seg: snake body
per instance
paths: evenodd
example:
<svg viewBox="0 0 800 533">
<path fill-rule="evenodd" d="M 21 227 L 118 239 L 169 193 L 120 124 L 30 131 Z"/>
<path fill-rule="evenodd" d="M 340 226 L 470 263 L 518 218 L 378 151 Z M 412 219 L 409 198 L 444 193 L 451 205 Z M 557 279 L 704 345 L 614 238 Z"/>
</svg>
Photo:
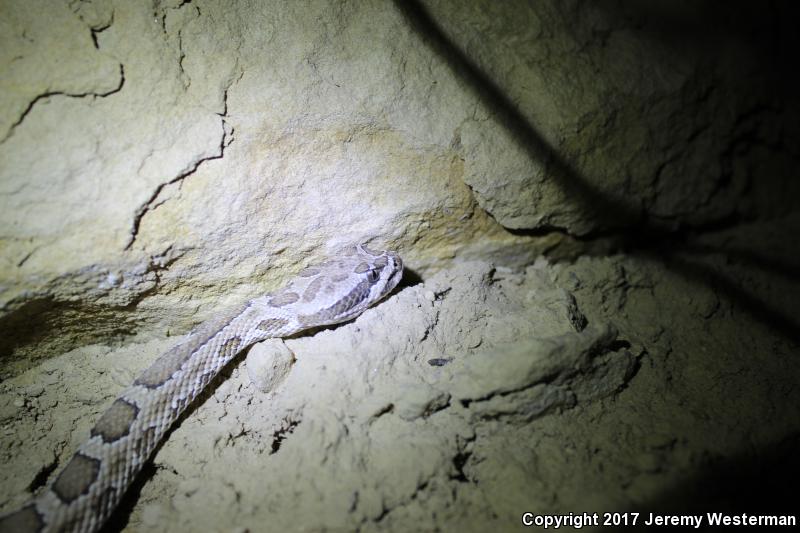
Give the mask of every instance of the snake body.
<svg viewBox="0 0 800 533">
<path fill-rule="evenodd" d="M 236 354 L 252 344 L 269 338 L 284 337 L 312 328 L 350 320 L 387 295 L 399 283 L 403 268 L 401 258 L 394 252 L 372 250 L 361 244 L 348 248 L 335 258 L 304 270 L 284 288 L 252 300 L 238 309 L 200 325 L 181 343 L 163 354 L 128 387 L 101 416 L 86 440 L 49 486 L 22 508 L 0 518 L 0 532 L 93 532 L 100 528 L 115 508 L 134 478 L 148 460 L 167 430 L 209 382 Z"/>
</svg>

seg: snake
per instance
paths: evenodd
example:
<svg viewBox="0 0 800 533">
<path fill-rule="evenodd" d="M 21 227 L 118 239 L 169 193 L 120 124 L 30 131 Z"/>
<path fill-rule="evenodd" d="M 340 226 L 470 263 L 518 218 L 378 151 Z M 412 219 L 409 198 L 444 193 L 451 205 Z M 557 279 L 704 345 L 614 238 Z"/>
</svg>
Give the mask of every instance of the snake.
<svg viewBox="0 0 800 533">
<path fill-rule="evenodd" d="M 315 328 L 349 321 L 386 296 L 396 287 L 403 274 L 403 262 L 396 252 L 371 249 L 363 243 L 347 247 L 324 262 L 305 268 L 283 288 L 256 298 L 226 313 L 221 313 L 196 327 L 178 344 L 162 354 L 125 389 L 100 417 L 86 439 L 50 484 L 21 508 L 0 518 L 0 532 L 94 532 L 101 528 L 172 425 L 209 383 L 237 354 L 253 344 L 271 338 L 284 338 Z"/>
</svg>

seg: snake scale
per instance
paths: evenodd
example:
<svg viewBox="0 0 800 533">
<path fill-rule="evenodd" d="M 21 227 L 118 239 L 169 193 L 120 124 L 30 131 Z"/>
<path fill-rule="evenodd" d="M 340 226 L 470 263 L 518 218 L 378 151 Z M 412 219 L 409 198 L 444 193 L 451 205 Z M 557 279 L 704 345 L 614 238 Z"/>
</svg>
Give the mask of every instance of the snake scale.
<svg viewBox="0 0 800 533">
<path fill-rule="evenodd" d="M 184 341 L 163 354 L 134 381 L 111 405 L 100 418 L 86 440 L 52 482 L 35 498 L 20 509 L 0 518 L 0 532 L 96 532 L 110 515 L 137 474 L 146 463 L 167 430 L 209 382 L 236 354 L 252 344 L 270 338 L 285 337 L 311 328 L 343 322 L 354 318 L 392 291 L 402 277 L 403 263 L 395 252 L 372 250 L 363 245 L 354 245 L 330 260 L 304 270 L 284 288 L 252 300 L 235 311 L 203 323 L 192 331 Z"/>
</svg>

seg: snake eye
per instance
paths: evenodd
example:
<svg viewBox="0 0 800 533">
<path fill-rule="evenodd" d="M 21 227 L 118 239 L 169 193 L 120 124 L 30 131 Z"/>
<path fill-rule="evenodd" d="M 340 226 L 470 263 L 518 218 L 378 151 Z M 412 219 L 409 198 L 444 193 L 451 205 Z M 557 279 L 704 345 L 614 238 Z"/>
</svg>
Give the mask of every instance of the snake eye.
<svg viewBox="0 0 800 533">
<path fill-rule="evenodd" d="M 378 270 L 372 269 L 367 272 L 367 278 L 370 283 L 374 283 L 378 281 L 379 277 L 379 274 Z"/>
</svg>

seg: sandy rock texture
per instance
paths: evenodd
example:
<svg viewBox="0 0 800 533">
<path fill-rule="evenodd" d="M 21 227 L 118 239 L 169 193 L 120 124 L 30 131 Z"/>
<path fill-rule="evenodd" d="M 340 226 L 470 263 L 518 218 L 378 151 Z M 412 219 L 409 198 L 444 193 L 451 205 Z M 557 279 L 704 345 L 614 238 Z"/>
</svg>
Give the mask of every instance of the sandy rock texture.
<svg viewBox="0 0 800 533">
<path fill-rule="evenodd" d="M 776 480 L 800 471 L 790 451 L 798 446 L 798 302 L 796 237 L 800 232 L 797 80 L 793 70 L 796 8 L 787 3 L 652 2 L 387 0 L 313 2 L 0 0 L 0 457 L 0 510 L 12 510 L 55 476 L 115 394 L 189 329 L 228 307 L 277 287 L 305 266 L 354 241 L 399 251 L 407 267 L 404 282 L 390 298 L 349 324 L 293 339 L 267 341 L 242 355 L 173 431 L 111 522 L 111 530 L 172 531 L 469 530 L 517 527 L 521 513 L 720 508 L 736 512 L 783 508 Z"/>
</svg>

